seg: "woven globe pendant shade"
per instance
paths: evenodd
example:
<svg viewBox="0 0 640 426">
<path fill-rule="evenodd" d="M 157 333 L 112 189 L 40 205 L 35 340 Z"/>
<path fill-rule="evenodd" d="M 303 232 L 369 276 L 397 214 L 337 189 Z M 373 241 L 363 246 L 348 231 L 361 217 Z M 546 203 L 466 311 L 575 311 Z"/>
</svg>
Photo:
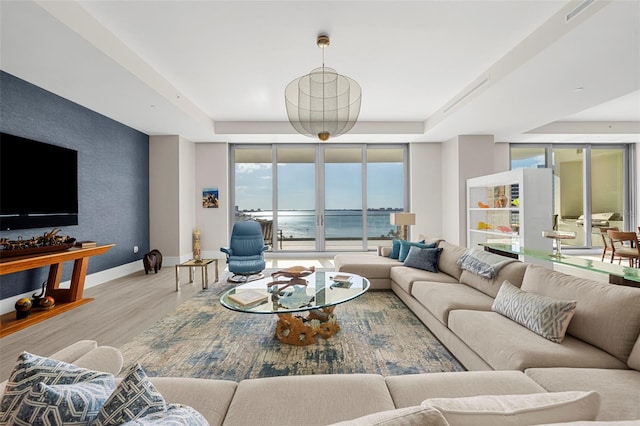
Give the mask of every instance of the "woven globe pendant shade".
<svg viewBox="0 0 640 426">
<path fill-rule="evenodd" d="M 301 134 L 313 137 L 317 137 L 322 141 L 347 133 L 356 123 L 360 110 L 362 92 L 358 83 L 351 78 L 338 74 L 334 69 L 327 67 L 323 66 L 313 70 L 308 74 L 295 79 L 288 84 L 285 90 L 285 100 L 288 119 L 296 131 Z M 328 44 L 328 36 L 326 40 L 326 45 L 321 45 L 321 37 L 327 37 L 322 35 L 318 39 L 318 45 L 325 48 Z"/>
</svg>

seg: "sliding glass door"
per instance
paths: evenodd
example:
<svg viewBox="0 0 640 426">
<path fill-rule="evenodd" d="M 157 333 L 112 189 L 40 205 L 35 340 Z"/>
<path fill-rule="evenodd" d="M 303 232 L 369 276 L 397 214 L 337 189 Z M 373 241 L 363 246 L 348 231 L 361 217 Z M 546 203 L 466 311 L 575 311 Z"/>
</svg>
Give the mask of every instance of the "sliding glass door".
<svg viewBox="0 0 640 426">
<path fill-rule="evenodd" d="M 406 184 L 407 149 L 405 145 L 394 146 L 372 145 L 307 144 L 303 145 L 284 144 L 280 145 L 248 146 L 244 145 L 232 146 L 230 155 L 233 173 L 230 179 L 235 208 L 234 216 L 236 220 L 251 218 L 273 222 L 273 251 L 326 251 L 373 250 L 385 240 L 392 239 L 395 229 L 389 222 L 390 213 L 404 210 L 408 206 Z"/>
<path fill-rule="evenodd" d="M 603 246 L 600 227 L 617 227 L 621 230 L 633 230 L 635 225 L 630 213 L 629 185 L 630 181 L 629 148 L 623 145 L 593 145 L 589 144 L 563 145 L 556 144 L 532 145 L 512 144 L 511 149 L 511 169 L 523 167 L 553 167 L 554 216 L 550 224 L 559 230 L 575 232 L 577 237 L 573 240 L 562 240 L 563 247 L 598 248 Z"/>
</svg>

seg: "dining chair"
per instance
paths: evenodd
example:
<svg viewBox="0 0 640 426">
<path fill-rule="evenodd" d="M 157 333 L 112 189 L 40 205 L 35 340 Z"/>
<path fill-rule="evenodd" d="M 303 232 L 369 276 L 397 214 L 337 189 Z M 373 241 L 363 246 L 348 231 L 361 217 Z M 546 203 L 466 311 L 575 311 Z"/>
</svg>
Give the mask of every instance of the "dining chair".
<svg viewBox="0 0 640 426">
<path fill-rule="evenodd" d="M 602 239 L 603 249 L 601 261 L 605 262 L 604 261 L 605 257 L 608 253 L 613 253 L 613 248 L 609 239 L 607 232 L 610 230 L 619 231 L 619 227 L 598 227 Z M 611 263 L 613 263 L 613 257 L 611 257 Z"/>
<path fill-rule="evenodd" d="M 614 256 L 619 256 L 620 258 L 629 258 L 629 267 L 640 266 L 640 248 L 638 244 L 638 235 L 634 232 L 626 232 L 622 231 L 608 230 L 607 233 L 610 239 L 613 249 L 611 257 L 612 261 Z M 616 247 L 615 243 L 619 243 L 620 245 Z M 621 264 L 621 259 L 619 261 Z"/>
</svg>

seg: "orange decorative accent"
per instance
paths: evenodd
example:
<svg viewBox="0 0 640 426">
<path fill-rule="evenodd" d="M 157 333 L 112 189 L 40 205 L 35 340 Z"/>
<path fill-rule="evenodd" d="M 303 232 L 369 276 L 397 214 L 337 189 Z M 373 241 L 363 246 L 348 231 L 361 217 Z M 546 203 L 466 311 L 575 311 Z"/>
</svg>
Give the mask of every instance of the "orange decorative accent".
<svg viewBox="0 0 640 426">
<path fill-rule="evenodd" d="M 509 233 L 513 232 L 511 228 L 506 226 L 497 226 L 497 229 L 502 232 Z"/>
<path fill-rule="evenodd" d="M 479 201 L 478 201 L 477 205 L 479 206 L 477 207 L 484 208 L 489 208 L 489 205 L 483 203 Z"/>
</svg>

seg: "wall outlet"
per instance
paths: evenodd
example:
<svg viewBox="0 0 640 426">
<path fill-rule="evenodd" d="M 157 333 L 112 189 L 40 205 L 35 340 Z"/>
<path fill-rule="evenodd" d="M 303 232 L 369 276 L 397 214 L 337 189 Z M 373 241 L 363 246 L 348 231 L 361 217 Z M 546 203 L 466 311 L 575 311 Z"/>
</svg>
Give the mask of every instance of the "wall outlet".
<svg viewBox="0 0 640 426">
<path fill-rule="evenodd" d="M 139 248 L 138 246 L 134 246 L 133 249 L 133 253 L 138 253 L 139 249 Z"/>
</svg>

